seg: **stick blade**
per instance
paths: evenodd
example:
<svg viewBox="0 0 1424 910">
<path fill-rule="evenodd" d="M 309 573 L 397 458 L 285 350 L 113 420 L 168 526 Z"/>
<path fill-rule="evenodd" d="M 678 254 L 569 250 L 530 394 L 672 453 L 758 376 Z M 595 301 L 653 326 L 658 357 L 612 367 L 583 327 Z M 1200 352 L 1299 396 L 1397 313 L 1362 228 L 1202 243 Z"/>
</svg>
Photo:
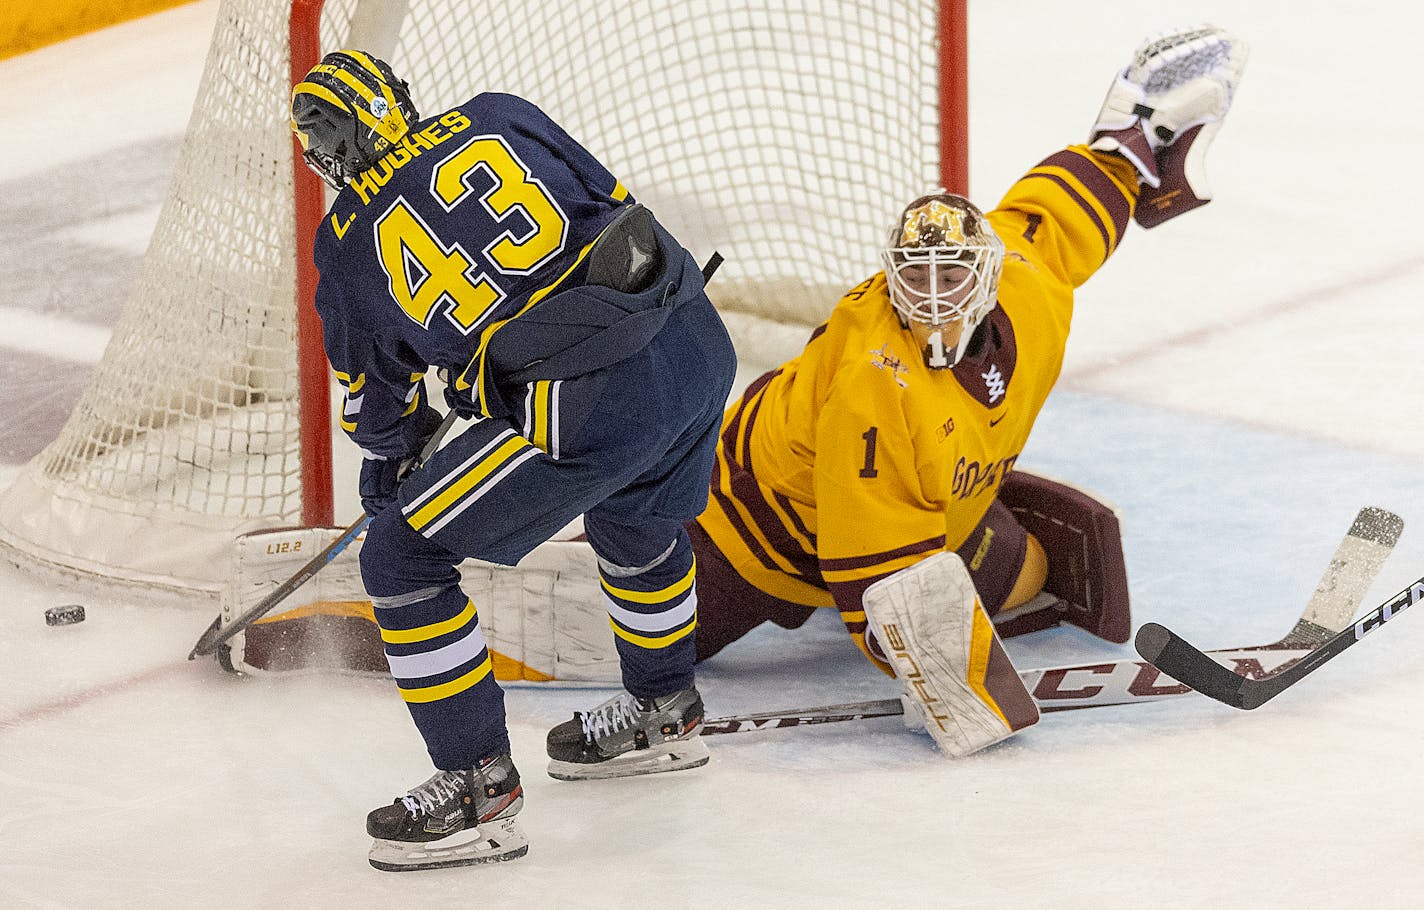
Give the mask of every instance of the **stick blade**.
<svg viewBox="0 0 1424 910">
<path fill-rule="evenodd" d="M 1206 696 L 1238 709 L 1247 710 L 1259 706 L 1243 695 L 1243 688 L 1249 688 L 1250 680 L 1226 668 L 1167 628 L 1157 623 L 1147 622 L 1139 629 L 1133 643 L 1140 656 L 1168 676 Z"/>
<path fill-rule="evenodd" d="M 196 642 L 188 657 L 190 661 L 200 656 L 204 657 L 212 655 L 216 650 L 221 630 L 221 616 L 217 616 Z"/>
<path fill-rule="evenodd" d="M 1390 548 L 1395 546 L 1403 530 L 1404 521 L 1399 515 L 1388 510 L 1376 507 L 1363 507 L 1359 512 L 1348 534 Z"/>
</svg>

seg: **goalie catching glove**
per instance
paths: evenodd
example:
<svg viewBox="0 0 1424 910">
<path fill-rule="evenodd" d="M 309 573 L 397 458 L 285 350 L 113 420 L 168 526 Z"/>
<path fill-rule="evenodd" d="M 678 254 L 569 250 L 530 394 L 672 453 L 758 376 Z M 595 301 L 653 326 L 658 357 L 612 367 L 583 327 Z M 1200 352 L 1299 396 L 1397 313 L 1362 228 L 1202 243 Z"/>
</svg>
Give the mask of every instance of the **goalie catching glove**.
<svg viewBox="0 0 1424 910">
<path fill-rule="evenodd" d="M 905 690 L 906 720 L 918 715 L 941 750 L 951 757 L 965 756 L 1002 740 L 1039 720 L 1038 708 L 1006 654 L 961 558 L 951 551 L 935 555 L 869 586 L 863 596 L 866 619 Z"/>
<path fill-rule="evenodd" d="M 1131 64 L 1116 77 L 1091 132 L 1089 146 L 1097 151 L 1116 152 L 1131 161 L 1141 176 L 1142 190 L 1134 218 L 1148 228 L 1208 202 L 1211 196 L 1205 173 L 1205 154 L 1230 107 L 1243 72 L 1248 49 L 1240 39 L 1213 25 L 1171 31 L 1148 38 L 1135 52 Z"/>
</svg>

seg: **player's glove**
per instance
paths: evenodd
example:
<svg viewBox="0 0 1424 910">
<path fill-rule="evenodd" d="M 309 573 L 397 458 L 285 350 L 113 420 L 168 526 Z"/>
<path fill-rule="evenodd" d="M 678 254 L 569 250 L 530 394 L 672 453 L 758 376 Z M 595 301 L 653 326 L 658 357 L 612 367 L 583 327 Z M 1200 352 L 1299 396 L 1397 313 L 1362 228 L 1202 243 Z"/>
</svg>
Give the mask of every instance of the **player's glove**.
<svg viewBox="0 0 1424 910">
<path fill-rule="evenodd" d="M 377 456 L 368 456 L 363 459 L 360 471 L 358 489 L 363 507 L 367 515 L 374 517 L 396 501 L 401 475 L 401 466 L 405 461 Z"/>
<path fill-rule="evenodd" d="M 1232 103 L 1247 57 L 1247 47 L 1240 39 L 1213 25 L 1168 31 L 1148 38 L 1138 47 L 1129 66 L 1116 76 L 1088 139 L 1091 149 L 1118 153 L 1133 163 L 1140 176 L 1142 188 L 1135 217 L 1139 224 L 1149 228 L 1211 200 L 1205 172 L 1204 156 Z"/>
<path fill-rule="evenodd" d="M 409 445 L 411 454 L 401 458 L 384 457 L 365 451 L 359 475 L 358 492 L 365 512 L 373 518 L 396 501 L 400 483 L 416 467 L 420 452 L 441 424 L 441 417 L 432 407 L 422 407 L 402 421 L 401 432 Z"/>
</svg>

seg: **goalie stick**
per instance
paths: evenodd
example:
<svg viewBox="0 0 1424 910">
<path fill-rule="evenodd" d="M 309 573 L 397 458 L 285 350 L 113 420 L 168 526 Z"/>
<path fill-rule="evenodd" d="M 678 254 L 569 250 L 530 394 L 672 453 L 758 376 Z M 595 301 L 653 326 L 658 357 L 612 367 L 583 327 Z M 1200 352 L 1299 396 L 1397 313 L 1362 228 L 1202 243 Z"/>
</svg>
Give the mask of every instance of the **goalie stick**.
<svg viewBox="0 0 1424 910">
<path fill-rule="evenodd" d="M 202 634 L 188 656 L 188 660 L 216 653 L 220 646 L 261 618 L 308 581 L 333 560 L 364 532 L 372 517 L 364 514 L 345 529 L 340 536 L 260 602 L 239 615 L 229 625 L 223 626 L 221 612 Z M 414 464 L 405 472 L 406 476 L 425 462 L 436 450 L 458 416 L 457 412 L 452 411 L 447 414 L 423 447 Z"/>
<path fill-rule="evenodd" d="M 1196 653 L 1233 680 L 1261 680 L 1262 686 L 1304 664 L 1302 676 L 1332 655 L 1317 657 L 1342 636 L 1360 602 L 1373 583 L 1403 529 L 1402 518 L 1381 508 L 1362 508 L 1329 563 L 1299 619 L 1285 636 L 1269 644 Z M 1025 670 L 1018 673 L 1042 713 L 1152 701 L 1189 694 L 1194 690 L 1165 668 L 1149 660 L 1121 659 L 1102 663 Z M 715 735 L 902 715 L 905 709 L 897 698 L 871 701 L 707 719 L 701 735 Z M 1403 609 L 1397 606 L 1386 615 L 1384 610 L 1401 598 L 1396 598 L 1349 628 L 1349 636 L 1365 624 L 1361 637 Z M 1424 596 L 1423 580 L 1403 593 L 1415 597 Z M 1217 661 L 1229 663 L 1237 672 L 1229 671 Z M 1358 639 L 1351 638 L 1334 653 Z M 1368 625 L 1376 614 L 1381 615 L 1373 625 Z"/>
</svg>

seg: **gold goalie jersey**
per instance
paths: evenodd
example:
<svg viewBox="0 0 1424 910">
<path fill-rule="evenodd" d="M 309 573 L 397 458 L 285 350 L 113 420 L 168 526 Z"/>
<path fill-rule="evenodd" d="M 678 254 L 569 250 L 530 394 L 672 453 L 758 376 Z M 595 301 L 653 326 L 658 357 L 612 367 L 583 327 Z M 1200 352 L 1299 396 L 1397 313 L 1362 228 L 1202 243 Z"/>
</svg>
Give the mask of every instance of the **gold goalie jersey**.
<svg viewBox="0 0 1424 910">
<path fill-rule="evenodd" d="M 957 549 L 981 520 L 1027 441 L 1031 428 L 1060 371 L 1072 314 L 1074 290 L 1105 262 L 1122 238 L 1137 199 L 1136 175 L 1130 163 L 1074 145 L 1046 159 L 1015 184 L 988 219 L 1007 247 L 996 307 L 985 321 L 985 339 L 951 370 L 930 370 L 891 305 L 883 272 L 848 291 L 825 324 L 816 329 L 801 355 L 755 381 L 725 416 L 708 507 L 698 522 L 743 578 L 769 595 L 803 606 L 837 606 L 856 643 L 887 672 L 866 646 L 862 593 L 871 583 L 940 551 Z"/>
</svg>

